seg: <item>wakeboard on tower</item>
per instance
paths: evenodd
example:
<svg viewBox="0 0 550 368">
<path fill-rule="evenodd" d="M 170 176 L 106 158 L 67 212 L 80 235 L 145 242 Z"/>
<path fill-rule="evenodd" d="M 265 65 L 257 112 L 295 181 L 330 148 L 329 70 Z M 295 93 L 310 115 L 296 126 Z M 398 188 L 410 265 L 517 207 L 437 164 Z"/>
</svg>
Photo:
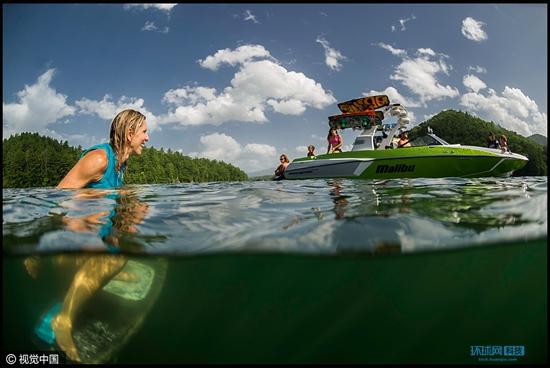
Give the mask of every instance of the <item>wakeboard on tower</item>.
<svg viewBox="0 0 550 368">
<path fill-rule="evenodd" d="M 375 95 L 346 101 L 338 104 L 340 111 L 344 114 L 329 116 L 329 127 L 337 129 L 344 129 L 348 128 L 359 129 L 368 129 L 375 125 L 381 125 L 381 123 L 384 118 L 384 113 L 381 111 L 375 111 L 375 110 L 389 105 L 389 98 L 385 95 Z"/>
</svg>

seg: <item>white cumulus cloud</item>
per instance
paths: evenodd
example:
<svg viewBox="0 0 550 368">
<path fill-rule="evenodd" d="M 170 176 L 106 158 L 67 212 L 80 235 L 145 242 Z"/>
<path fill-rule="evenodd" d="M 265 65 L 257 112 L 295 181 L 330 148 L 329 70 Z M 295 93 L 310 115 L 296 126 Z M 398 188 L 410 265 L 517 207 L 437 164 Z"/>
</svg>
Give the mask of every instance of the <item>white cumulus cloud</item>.
<svg viewBox="0 0 550 368">
<path fill-rule="evenodd" d="M 421 107 L 420 103 L 409 98 L 403 96 L 398 92 L 396 88 L 390 86 L 385 89 L 381 91 L 371 90 L 368 93 L 364 92 L 363 94 L 364 96 L 381 95 L 387 95 L 391 103 L 398 103 L 408 108 Z"/>
<path fill-rule="evenodd" d="M 229 162 L 233 161 L 241 154 L 242 150 L 241 145 L 232 137 L 222 133 L 212 133 L 214 134 L 205 135 L 200 137 L 200 141 L 204 148 L 198 155 L 200 157 L 205 157 L 211 159 L 221 160 L 225 162 Z"/>
<path fill-rule="evenodd" d="M 185 86 L 184 88 L 173 89 L 166 92 L 163 98 L 163 101 L 168 103 L 175 104 L 184 104 L 188 102 L 195 104 L 201 101 L 206 101 L 211 100 L 216 98 L 216 88 L 200 87 L 202 86 L 196 87 Z"/>
<path fill-rule="evenodd" d="M 482 28 L 485 23 L 476 20 L 471 17 L 466 17 L 462 22 L 462 26 L 461 31 L 464 36 L 468 39 L 476 42 L 480 42 L 485 41 L 488 37 L 486 33 Z"/>
<path fill-rule="evenodd" d="M 27 86 L 17 93 L 18 103 L 3 103 L 3 133 L 6 137 L 12 134 L 22 132 L 37 132 L 58 139 L 68 140 L 73 143 L 89 143 L 89 140 L 84 139 L 78 135 L 64 135 L 47 128 L 48 124 L 63 122 L 63 117 L 85 114 L 94 114 L 110 122 L 121 110 L 128 108 L 135 109 L 141 112 L 146 116 L 150 130 L 157 130 L 156 117 L 144 107 L 144 100 L 140 98 L 133 98 L 121 97 L 117 103 L 111 101 L 111 97 L 107 95 L 100 101 L 91 100 L 87 98 L 83 98 L 75 102 L 75 106 L 67 105 L 67 96 L 57 92 L 50 86 L 52 79 L 55 74 L 53 67 L 40 76 L 35 84 Z M 71 121 L 65 120 L 66 125 Z"/>
<path fill-rule="evenodd" d="M 64 117 L 74 115 L 77 108 L 66 103 L 67 96 L 57 92 L 50 84 L 55 73 L 55 69 L 51 68 L 40 76 L 35 84 L 29 86 L 25 85 L 24 89 L 16 93 L 18 102 L 8 103 L 3 102 L 3 133 L 5 137 L 14 133 L 25 132 L 43 132 L 50 123 L 53 123 Z"/>
<path fill-rule="evenodd" d="M 463 80 L 463 84 L 468 88 L 477 93 L 481 90 L 486 88 L 487 87 L 485 83 L 480 79 L 476 76 L 468 74 L 464 76 Z"/>
<path fill-rule="evenodd" d="M 246 172 L 251 172 L 266 169 L 278 164 L 277 157 L 277 152 L 276 148 L 268 144 L 254 143 L 249 143 L 244 146 L 232 137 L 223 133 L 214 133 L 200 136 L 200 142 L 202 146 L 200 152 L 191 155 L 201 157 L 223 161 L 231 164 L 240 168 Z"/>
<path fill-rule="evenodd" d="M 539 111 L 538 104 L 527 96 L 519 89 L 506 86 L 500 96 L 492 89 L 488 89 L 487 93 L 471 92 L 465 94 L 461 97 L 460 104 L 470 110 L 478 113 L 481 118 L 493 121 L 503 127 L 525 136 L 528 136 L 537 133 L 547 136 L 547 114 Z"/>
<path fill-rule="evenodd" d="M 431 49 L 427 48 L 422 48 L 418 49 L 415 57 L 409 57 L 404 50 L 396 49 L 389 45 L 382 43 L 377 43 L 378 46 L 389 51 L 394 55 L 403 59 L 389 78 L 400 82 L 412 92 L 418 96 L 420 103 L 424 105 L 431 100 L 440 100 L 444 98 L 451 98 L 459 96 L 458 89 L 448 85 L 444 85 L 438 81 L 437 75 L 442 73 L 448 75 L 453 66 L 446 63 L 448 56 L 441 53 L 437 53 Z"/>
<path fill-rule="evenodd" d="M 271 106 L 275 112 L 288 115 L 299 115 L 303 113 L 306 109 L 306 107 L 302 101 L 295 99 L 283 100 L 279 101 L 272 99 L 268 99 L 267 104 Z"/>
<path fill-rule="evenodd" d="M 159 3 L 155 4 L 149 3 L 145 3 L 141 4 L 125 4 L 123 8 L 127 10 L 132 9 L 156 9 L 161 10 L 166 12 L 170 12 L 177 5 L 177 3 L 166 4 L 168 3 L 163 4 Z"/>
<path fill-rule="evenodd" d="M 79 113 L 83 114 L 96 115 L 103 119 L 110 121 L 121 111 L 125 109 L 133 109 L 138 111 L 145 115 L 149 130 L 152 131 L 159 129 L 156 116 L 145 108 L 143 98 L 130 98 L 123 96 L 116 102 L 112 101 L 112 96 L 106 94 L 101 101 L 91 100 L 87 98 L 82 98 L 74 103 L 79 107 Z"/>
<path fill-rule="evenodd" d="M 333 70 L 340 71 L 342 67 L 341 61 L 347 60 L 345 56 L 341 54 L 341 52 L 331 47 L 328 41 L 321 37 L 319 37 L 315 40 L 323 46 L 325 54 L 325 62 L 328 67 Z"/>
<path fill-rule="evenodd" d="M 266 144 L 250 143 L 251 144 L 246 144 L 244 148 L 244 152 L 246 152 L 261 156 L 270 157 L 275 157 L 277 153 L 275 147 Z"/>
<path fill-rule="evenodd" d="M 165 93 L 163 101 L 171 105 L 168 113 L 159 118 L 161 123 L 166 124 L 174 123 L 182 125 L 197 125 L 206 124 L 219 125 L 229 121 L 256 122 L 260 123 L 268 121 L 265 112 L 269 109 L 277 113 L 289 115 L 298 115 L 303 113 L 308 106 L 321 109 L 336 101 L 331 93 L 324 90 L 320 84 L 300 73 L 288 70 L 274 61 L 267 50 L 262 45 L 246 45 L 233 50 L 221 50 L 201 61 L 200 65 L 208 69 L 215 70 L 223 63 L 239 66 L 239 70 L 235 73 L 229 85 L 220 91 L 213 88 L 201 86 L 184 86 L 180 88 L 170 90 Z M 262 56 L 265 60 L 256 60 Z"/>
<path fill-rule="evenodd" d="M 227 48 L 222 50 L 218 50 L 214 55 L 207 56 L 204 60 L 198 60 L 199 64 L 204 68 L 213 70 L 217 70 L 221 64 L 228 64 L 232 66 L 245 63 L 257 58 L 271 58 L 270 53 L 261 45 L 243 45 L 234 50 Z"/>
</svg>

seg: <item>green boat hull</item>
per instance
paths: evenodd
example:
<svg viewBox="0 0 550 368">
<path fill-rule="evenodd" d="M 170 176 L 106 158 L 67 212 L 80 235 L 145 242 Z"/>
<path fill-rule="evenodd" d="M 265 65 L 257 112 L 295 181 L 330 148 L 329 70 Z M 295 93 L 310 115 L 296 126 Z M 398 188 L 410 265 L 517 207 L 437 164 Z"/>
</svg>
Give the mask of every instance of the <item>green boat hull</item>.
<svg viewBox="0 0 550 368">
<path fill-rule="evenodd" d="M 320 155 L 313 159 L 304 157 L 294 160 L 288 167 L 285 174 L 286 179 L 333 178 L 386 179 L 401 178 L 473 177 L 507 176 L 526 165 L 528 159 L 521 155 L 468 146 L 450 146 L 429 146 L 382 150 L 357 151 Z"/>
</svg>

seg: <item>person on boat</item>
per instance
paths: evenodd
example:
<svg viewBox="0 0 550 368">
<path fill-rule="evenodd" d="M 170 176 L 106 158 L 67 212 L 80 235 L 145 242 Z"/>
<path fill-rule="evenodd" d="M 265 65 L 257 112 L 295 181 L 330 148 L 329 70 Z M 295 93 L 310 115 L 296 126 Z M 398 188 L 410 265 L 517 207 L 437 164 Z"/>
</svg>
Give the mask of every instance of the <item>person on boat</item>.
<svg viewBox="0 0 550 368">
<path fill-rule="evenodd" d="M 489 132 L 487 140 L 487 144 L 488 148 L 492 148 L 496 149 L 500 148 L 500 143 L 499 141 L 496 137 L 495 133 L 491 132 Z"/>
<path fill-rule="evenodd" d="M 408 134 L 407 132 L 402 132 L 400 135 L 399 141 L 397 143 L 397 147 L 400 148 L 411 147 L 411 145 L 409 141 Z"/>
<path fill-rule="evenodd" d="M 332 128 L 331 127 L 327 136 L 328 146 L 327 153 L 329 153 L 342 152 L 343 140 L 342 136 L 339 133 L 337 129 Z"/>
<path fill-rule="evenodd" d="M 141 154 L 145 144 L 149 139 L 146 119 L 143 114 L 135 110 L 127 109 L 117 114 L 111 123 L 110 132 L 110 142 L 93 146 L 82 153 L 80 159 L 57 185 L 57 189 L 104 188 L 118 188 L 124 184 L 124 174 L 129 156 Z M 51 324 L 57 345 L 64 351 L 68 358 L 74 361 L 79 361 L 79 355 L 72 336 L 73 323 L 83 304 L 122 270 L 127 261 L 125 257 L 114 255 L 102 255 L 88 258 L 77 271 L 70 287 L 64 299 L 60 312 L 52 319 Z"/>
<path fill-rule="evenodd" d="M 505 135 L 501 135 L 498 142 L 501 149 L 502 153 L 510 152 L 510 151 L 508 147 L 508 143 L 507 138 Z"/>
<path fill-rule="evenodd" d="M 306 148 L 308 149 L 307 157 L 310 158 L 314 158 L 316 156 L 314 151 L 315 149 L 316 148 L 312 145 L 310 145 Z"/>
<path fill-rule="evenodd" d="M 275 171 L 275 180 L 285 179 L 284 178 L 284 173 L 286 169 L 289 164 L 289 160 L 286 154 L 282 154 L 280 157 L 280 164 Z"/>
</svg>

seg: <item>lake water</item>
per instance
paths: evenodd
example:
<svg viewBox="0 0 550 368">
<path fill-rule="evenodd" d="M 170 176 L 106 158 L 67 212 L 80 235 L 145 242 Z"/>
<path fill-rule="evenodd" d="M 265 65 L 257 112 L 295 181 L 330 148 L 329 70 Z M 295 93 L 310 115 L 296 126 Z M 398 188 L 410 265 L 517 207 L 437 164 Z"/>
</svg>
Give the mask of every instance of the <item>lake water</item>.
<svg viewBox="0 0 550 368">
<path fill-rule="evenodd" d="M 63 300 L 78 268 L 66 265 L 122 258 L 129 264 L 147 264 L 155 276 L 144 299 L 133 302 L 103 290 L 77 318 L 77 327 L 92 321 L 115 331 L 115 319 L 98 312 L 104 305 L 129 317 L 125 329 L 99 360 L 108 362 L 229 363 L 416 363 L 545 362 L 547 355 L 547 177 L 541 177 L 465 179 L 456 178 L 371 181 L 347 180 L 260 181 L 129 186 L 119 191 L 57 190 L 51 188 L 7 189 L 3 190 L 3 344 L 6 351 L 46 351 L 33 332 L 41 317 L 54 302 Z M 93 361 L 93 346 L 100 338 L 93 334 L 76 342 L 84 361 Z M 524 355 L 498 354 L 511 346 Z"/>
</svg>

